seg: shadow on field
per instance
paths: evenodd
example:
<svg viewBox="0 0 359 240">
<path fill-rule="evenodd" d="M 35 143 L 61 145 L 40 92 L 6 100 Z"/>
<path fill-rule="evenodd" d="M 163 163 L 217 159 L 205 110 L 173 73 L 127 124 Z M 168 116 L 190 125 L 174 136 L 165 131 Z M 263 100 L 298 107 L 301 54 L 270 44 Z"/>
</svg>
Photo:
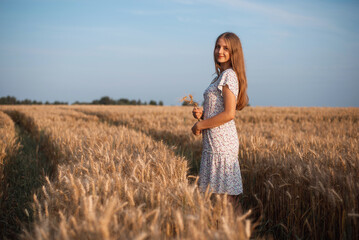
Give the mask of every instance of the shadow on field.
<svg viewBox="0 0 359 240">
<path fill-rule="evenodd" d="M 56 158 L 49 159 L 49 156 L 55 156 L 54 148 L 49 148 L 48 138 L 40 131 L 35 127 L 34 120 L 17 111 L 5 111 L 12 119 L 15 123 L 15 127 L 19 148 L 16 152 L 8 153 L 4 160 L 3 180 L 0 184 L 0 191 L 2 196 L 0 200 L 0 239 L 17 239 L 22 227 L 26 227 L 33 221 L 33 213 L 31 205 L 33 195 L 44 183 L 45 176 L 53 178 L 56 172 L 57 166 Z"/>
</svg>

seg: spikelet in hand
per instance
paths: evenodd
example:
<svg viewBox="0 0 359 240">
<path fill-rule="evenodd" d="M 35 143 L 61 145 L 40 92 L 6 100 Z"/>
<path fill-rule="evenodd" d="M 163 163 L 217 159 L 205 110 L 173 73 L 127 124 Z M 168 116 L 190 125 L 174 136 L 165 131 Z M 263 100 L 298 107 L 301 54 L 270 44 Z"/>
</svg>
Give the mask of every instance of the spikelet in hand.
<svg viewBox="0 0 359 240">
<path fill-rule="evenodd" d="M 185 102 L 187 105 L 191 106 L 198 107 L 198 103 L 193 100 L 193 97 L 190 93 L 187 98 L 187 96 L 186 96 L 181 99 L 181 102 Z"/>
</svg>

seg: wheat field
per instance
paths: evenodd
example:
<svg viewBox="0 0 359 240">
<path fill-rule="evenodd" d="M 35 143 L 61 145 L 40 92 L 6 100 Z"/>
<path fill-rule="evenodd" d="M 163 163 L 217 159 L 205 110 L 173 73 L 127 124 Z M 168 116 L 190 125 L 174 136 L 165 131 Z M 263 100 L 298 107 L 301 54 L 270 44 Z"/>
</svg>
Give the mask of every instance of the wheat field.
<svg viewBox="0 0 359 240">
<path fill-rule="evenodd" d="M 349 108 L 248 107 L 238 113 L 235 118 L 240 142 L 239 157 L 243 182 L 244 192 L 238 199 L 242 206 L 243 212 L 236 212 L 225 196 L 199 192 L 197 186 L 201 152 L 201 138 L 192 135 L 190 129 L 196 120 L 191 116 L 191 107 L 129 106 L 0 106 L 0 124 L 1 142 L 0 225 L 3 238 L 38 239 L 274 239 L 354 239 L 359 237 L 359 142 L 359 108 Z M 37 178 L 38 183 L 28 187 Z M 34 156 L 29 159 L 20 156 Z M 25 177 L 19 175 L 21 169 Z"/>
</svg>

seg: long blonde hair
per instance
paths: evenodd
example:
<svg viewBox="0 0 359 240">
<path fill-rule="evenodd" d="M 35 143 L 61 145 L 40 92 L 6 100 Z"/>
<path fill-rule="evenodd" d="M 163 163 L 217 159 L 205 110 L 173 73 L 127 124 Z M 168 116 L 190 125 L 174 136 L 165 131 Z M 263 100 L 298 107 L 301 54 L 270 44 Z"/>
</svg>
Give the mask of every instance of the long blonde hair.
<svg viewBox="0 0 359 240">
<path fill-rule="evenodd" d="M 236 73 L 239 85 L 239 89 L 236 107 L 237 110 L 242 110 L 248 104 L 249 100 L 247 93 L 247 80 L 246 76 L 244 59 L 242 47 L 241 42 L 238 36 L 231 32 L 226 32 L 218 36 L 216 40 L 215 47 L 217 44 L 219 39 L 223 38 L 228 46 L 230 53 L 230 59 L 232 68 Z M 216 72 L 218 77 L 220 74 L 220 63 L 216 59 L 215 52 L 214 54 L 214 59 Z"/>
</svg>

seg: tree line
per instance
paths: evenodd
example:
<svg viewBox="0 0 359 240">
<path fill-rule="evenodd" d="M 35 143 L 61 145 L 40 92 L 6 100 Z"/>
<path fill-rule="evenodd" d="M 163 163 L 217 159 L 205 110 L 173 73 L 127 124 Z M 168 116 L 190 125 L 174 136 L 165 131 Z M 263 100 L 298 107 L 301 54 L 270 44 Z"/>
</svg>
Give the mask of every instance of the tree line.
<svg viewBox="0 0 359 240">
<path fill-rule="evenodd" d="M 155 100 L 151 100 L 148 102 L 139 100 L 130 100 L 125 98 L 121 98 L 117 100 L 115 100 L 107 96 L 104 96 L 104 97 L 94 100 L 91 102 L 83 102 L 77 101 L 71 104 L 74 105 L 127 105 L 152 105 L 157 106 L 155 105 L 164 106 L 163 101 L 161 101 L 161 100 L 157 102 Z M 31 100 L 27 99 L 23 100 L 17 100 L 15 97 L 11 96 L 7 96 L 5 97 L 1 97 L 0 100 L 0 105 L 44 105 L 42 104 L 49 105 L 69 105 L 68 102 L 55 101 L 51 103 L 51 102 L 47 101 L 43 103 L 42 101 Z"/>
</svg>

